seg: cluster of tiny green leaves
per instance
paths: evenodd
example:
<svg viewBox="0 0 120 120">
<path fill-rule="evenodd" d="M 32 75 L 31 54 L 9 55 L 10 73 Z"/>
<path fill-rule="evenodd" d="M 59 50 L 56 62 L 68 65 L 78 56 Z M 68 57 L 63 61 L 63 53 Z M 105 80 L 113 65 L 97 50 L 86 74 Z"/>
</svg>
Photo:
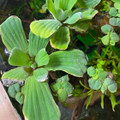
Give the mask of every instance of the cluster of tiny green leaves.
<svg viewBox="0 0 120 120">
<path fill-rule="evenodd" d="M 104 6 L 99 10 L 103 12 L 108 12 L 109 10 L 109 8 L 112 2 L 111 1 L 107 1 L 103 0 L 102 2 L 102 6 Z"/>
<path fill-rule="evenodd" d="M 110 45 L 115 46 L 115 43 L 118 42 L 119 42 L 120 38 L 119 40 L 119 35 L 115 32 L 114 31 L 113 27 L 111 25 L 107 24 L 103 26 L 102 25 L 101 29 L 104 34 L 107 34 L 101 38 L 103 44 L 106 45 Z"/>
<path fill-rule="evenodd" d="M 11 97 L 17 99 L 15 100 L 19 102 L 19 104 L 23 104 L 24 102 L 24 85 L 21 89 L 19 83 L 16 83 L 12 85 L 8 88 L 8 93 L 10 96 Z"/>
<path fill-rule="evenodd" d="M 120 1 L 118 0 L 112 0 L 113 3 L 114 1 L 114 7 L 111 7 L 109 13 L 109 14 L 111 17 L 109 20 L 109 24 L 105 24 L 105 25 L 101 27 L 102 32 L 105 34 L 107 34 L 101 38 L 103 44 L 106 45 L 110 45 L 115 46 L 116 41 L 117 42 L 119 42 L 120 39 L 119 36 L 115 31 L 112 26 L 116 26 L 120 27 Z"/>
<path fill-rule="evenodd" d="M 58 96 L 59 101 L 61 102 L 65 102 L 69 94 L 70 95 L 71 94 L 73 90 L 73 86 L 69 83 L 69 79 L 68 75 L 66 75 L 58 79 L 57 80 L 55 84 L 54 82 L 52 86 L 51 84 L 51 87 L 54 93 L 55 92 L 56 92 Z"/>
<path fill-rule="evenodd" d="M 109 14 L 110 14 L 112 18 L 110 18 L 109 23 L 114 26 L 119 26 L 120 28 L 120 1 L 118 0 L 112 0 L 114 3 L 114 7 L 111 8 L 109 12 Z"/>
<path fill-rule="evenodd" d="M 101 68 L 96 68 L 96 69 L 93 67 L 89 67 L 87 70 L 88 75 L 91 77 L 88 81 L 89 83 L 90 88 L 92 88 L 94 90 L 101 90 L 102 93 L 105 94 L 107 89 L 108 90 L 109 90 L 110 93 L 115 93 L 117 90 L 117 85 L 114 80 L 110 79 L 112 78 L 106 77 L 108 76 L 108 72 L 105 71 Z"/>
</svg>

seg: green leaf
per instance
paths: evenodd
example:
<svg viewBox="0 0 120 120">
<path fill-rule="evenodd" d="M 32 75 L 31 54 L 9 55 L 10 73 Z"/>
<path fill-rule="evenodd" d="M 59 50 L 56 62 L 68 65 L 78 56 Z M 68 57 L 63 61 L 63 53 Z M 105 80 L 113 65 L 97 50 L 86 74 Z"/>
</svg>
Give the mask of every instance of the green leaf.
<svg viewBox="0 0 120 120">
<path fill-rule="evenodd" d="M 20 104 L 23 104 L 24 102 L 24 97 L 23 93 L 19 92 L 15 95 L 15 97 L 16 101 Z"/>
<path fill-rule="evenodd" d="M 40 69 L 36 69 L 33 73 L 34 76 L 37 81 L 42 82 L 46 81 L 48 77 L 48 71 L 44 68 L 38 68 Z"/>
<path fill-rule="evenodd" d="M 113 27 L 108 24 L 105 24 L 105 25 L 101 27 L 102 32 L 106 34 L 109 32 L 113 32 Z"/>
<path fill-rule="evenodd" d="M 52 91 L 55 92 L 57 92 L 60 88 L 61 90 L 62 85 L 61 82 L 57 82 L 51 85 L 51 87 Z"/>
<path fill-rule="evenodd" d="M 46 0 L 46 4 L 48 9 L 55 18 L 56 16 L 55 10 L 56 11 L 53 1 L 54 0 Z M 55 5 L 58 5 L 56 3 L 55 1 Z"/>
<path fill-rule="evenodd" d="M 82 19 L 79 20 L 81 21 L 90 20 L 99 12 L 97 10 L 90 8 L 88 9 L 84 9 L 86 10 L 82 11 Z"/>
<path fill-rule="evenodd" d="M 52 38 L 50 39 L 50 43 L 53 48 L 63 50 L 67 49 L 68 45 L 70 41 L 70 32 L 68 27 L 60 27 L 57 32 L 53 34 Z"/>
<path fill-rule="evenodd" d="M 49 60 L 49 56 L 46 51 L 44 47 L 43 49 L 40 50 L 37 54 L 35 58 L 35 62 L 37 63 L 38 67 L 43 66 L 48 64 Z"/>
<path fill-rule="evenodd" d="M 76 4 L 77 0 L 59 0 L 59 8 L 61 8 L 65 11 L 66 10 L 71 10 L 75 4 Z"/>
<path fill-rule="evenodd" d="M 57 93 L 58 94 L 58 98 L 60 102 L 65 102 L 67 98 L 68 94 L 67 93 L 64 89 L 59 89 Z"/>
<path fill-rule="evenodd" d="M 92 66 L 88 68 L 87 71 L 88 75 L 91 76 L 91 77 L 96 75 L 96 69 Z"/>
<path fill-rule="evenodd" d="M 89 82 L 88 80 L 90 88 L 92 88 L 94 90 L 99 90 L 101 87 L 101 81 L 97 80 L 94 80 L 93 78 L 89 79 Z"/>
<path fill-rule="evenodd" d="M 107 35 L 101 38 L 103 44 L 105 45 L 109 45 L 109 41 L 110 41 L 109 35 Z"/>
<path fill-rule="evenodd" d="M 25 52 L 27 52 L 28 46 L 26 38 L 22 25 L 21 21 L 18 17 L 14 16 L 12 16 L 10 17 L 0 25 L 2 40 L 5 45 L 10 51 L 14 48 L 16 47 L 17 48 Z"/>
<path fill-rule="evenodd" d="M 54 0 L 54 4 L 56 10 L 57 9 L 59 8 L 59 0 Z"/>
<path fill-rule="evenodd" d="M 70 26 L 71 29 L 75 29 L 75 31 L 83 33 L 84 32 L 86 32 L 90 25 L 90 22 L 88 21 L 83 22 L 85 21 L 78 21 L 78 22 Z"/>
<path fill-rule="evenodd" d="M 47 38 L 51 36 L 51 35 L 57 31 L 62 24 L 57 20 L 47 19 L 49 20 L 44 20 L 34 21 L 30 24 L 30 28 L 32 32 L 36 35 L 40 36 L 42 38 Z"/>
<path fill-rule="evenodd" d="M 109 21 L 110 24 L 114 26 L 118 26 L 117 18 L 110 18 Z"/>
<path fill-rule="evenodd" d="M 15 66 L 19 66 L 30 67 L 30 59 L 28 55 L 27 55 L 22 51 L 16 48 L 14 48 L 11 52 L 11 53 L 8 60 L 9 64 Z"/>
<path fill-rule="evenodd" d="M 119 36 L 116 32 L 112 32 L 110 35 L 111 40 L 115 42 L 118 42 L 120 40 Z"/>
<path fill-rule="evenodd" d="M 113 7 L 112 7 L 109 12 L 110 15 L 114 17 L 116 17 L 117 13 L 117 9 Z"/>
<path fill-rule="evenodd" d="M 117 85 L 114 81 L 114 83 L 108 86 L 108 90 L 112 93 L 115 93 L 117 90 Z"/>
<path fill-rule="evenodd" d="M 46 48 L 48 44 L 49 40 L 50 39 L 43 39 L 39 37 L 41 36 L 38 36 L 34 35 L 31 31 L 29 34 L 29 55 L 32 57 L 36 56 L 36 55 L 39 51 L 40 50 L 43 48 Z"/>
<path fill-rule="evenodd" d="M 82 13 L 80 12 L 78 12 L 74 14 L 65 21 L 64 23 L 70 24 L 74 24 L 75 23 L 82 18 Z"/>
<path fill-rule="evenodd" d="M 78 0 L 79 6 L 83 8 L 93 8 L 98 5 L 101 1 L 102 0 Z"/>
<path fill-rule="evenodd" d="M 57 79 L 57 81 L 63 83 L 64 82 L 68 82 L 69 80 L 69 76 L 67 75 L 65 75 Z"/>
<path fill-rule="evenodd" d="M 86 68 L 87 62 L 85 54 L 81 51 L 79 50 L 73 49 L 75 50 L 67 51 L 60 51 L 52 53 L 49 57 L 50 57 L 50 59 L 49 64 L 45 67 L 49 70 L 54 70 L 52 71 L 60 70 L 64 71 L 70 74 L 78 77 L 82 77 L 85 72 L 86 72 Z"/>
<path fill-rule="evenodd" d="M 24 67 L 16 67 L 18 68 L 13 68 L 15 69 L 10 70 L 7 72 L 6 72 L 3 74 L 1 79 L 3 80 L 6 79 L 10 80 L 14 82 L 19 81 L 23 81 L 28 77 L 29 73 L 26 71 L 25 71 Z"/>
<path fill-rule="evenodd" d="M 101 88 L 101 92 L 104 94 L 106 92 L 107 88 L 107 86 L 103 84 Z"/>
<path fill-rule="evenodd" d="M 67 93 L 69 96 L 71 94 L 73 90 L 73 86 L 68 82 L 64 82 L 62 85 L 62 87 Z"/>
<path fill-rule="evenodd" d="M 57 8 L 56 13 L 56 19 L 63 22 L 67 17 L 71 15 L 72 11 L 70 10 L 63 11 L 61 8 Z"/>
<path fill-rule="evenodd" d="M 119 2 L 119 0 L 111 0 L 114 2 Z"/>
<path fill-rule="evenodd" d="M 12 85 L 8 88 L 8 95 L 9 93 L 10 97 L 15 98 L 15 95 L 18 94 L 16 93 L 20 91 L 20 87 L 19 83 L 16 83 Z"/>
<path fill-rule="evenodd" d="M 120 9 L 120 0 L 119 2 L 115 2 L 114 5 L 114 6 L 116 9 Z"/>
<path fill-rule="evenodd" d="M 114 81 L 110 78 L 107 78 L 105 79 L 103 84 L 107 86 L 111 85 L 111 83 L 112 85 Z"/>
<path fill-rule="evenodd" d="M 25 82 L 25 98 L 23 108 L 23 112 L 26 119 L 31 120 L 60 120 L 60 112 L 57 105 L 56 104 L 52 96 L 47 82 L 39 82 L 33 77 L 35 76 L 32 76 L 28 78 Z"/>
</svg>

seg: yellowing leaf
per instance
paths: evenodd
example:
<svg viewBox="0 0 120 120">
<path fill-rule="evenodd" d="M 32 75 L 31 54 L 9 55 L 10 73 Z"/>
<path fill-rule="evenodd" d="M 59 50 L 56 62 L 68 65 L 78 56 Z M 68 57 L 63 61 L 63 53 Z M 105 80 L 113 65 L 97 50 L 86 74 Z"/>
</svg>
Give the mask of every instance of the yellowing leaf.
<svg viewBox="0 0 120 120">
<path fill-rule="evenodd" d="M 50 19 L 52 20 L 48 19 L 50 20 L 45 20 L 33 21 L 30 26 L 31 31 L 36 35 L 40 36 L 42 38 L 47 38 L 51 36 L 51 35 L 57 31 L 62 24 L 58 21 L 56 20 L 54 20 Z"/>
<path fill-rule="evenodd" d="M 54 34 L 50 40 L 50 43 L 53 48 L 57 49 L 61 49 L 62 50 L 67 49 L 68 45 L 70 41 L 70 35 L 69 28 L 67 27 L 62 27 L 55 33 Z"/>
</svg>

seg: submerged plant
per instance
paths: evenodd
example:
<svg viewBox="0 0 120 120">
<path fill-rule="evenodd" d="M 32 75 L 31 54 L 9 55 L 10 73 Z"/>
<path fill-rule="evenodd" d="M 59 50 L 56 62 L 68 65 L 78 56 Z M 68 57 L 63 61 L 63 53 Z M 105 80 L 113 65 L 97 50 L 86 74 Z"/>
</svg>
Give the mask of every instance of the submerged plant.
<svg viewBox="0 0 120 120">
<path fill-rule="evenodd" d="M 51 54 L 49 56 L 46 50 L 46 47 L 49 41 L 49 39 L 43 39 L 38 36 L 34 35 L 31 31 L 29 34 L 29 38 L 27 42 L 27 40 L 22 27 L 21 21 L 18 17 L 14 16 L 11 16 L 4 22 L 0 25 L 2 40 L 4 44 L 8 49 L 11 53 L 8 60 L 9 64 L 13 66 L 19 66 L 3 74 L 2 79 L 4 81 L 12 81 L 12 84 L 18 82 L 17 84 L 13 85 L 9 87 L 8 91 L 11 97 L 14 97 L 19 103 L 23 104 L 23 112 L 26 119 L 31 120 L 60 120 L 60 112 L 55 102 L 54 101 L 47 81 L 48 77 L 48 72 L 51 71 L 61 70 L 65 72 L 74 76 L 81 77 L 82 77 L 85 72 L 86 72 L 86 68 L 87 62 L 85 54 L 81 51 L 76 49 L 74 49 L 70 51 L 60 51 L 54 52 Z M 61 91 L 58 91 L 59 99 L 63 101 L 63 99 L 60 94 L 62 94 L 60 92 L 64 90 L 64 94 L 66 91 L 66 95 L 68 95 L 72 92 L 72 88 L 71 84 L 68 82 L 64 82 L 66 83 L 62 86 Z M 23 85 L 21 90 L 20 91 L 20 86 L 18 83 L 20 83 L 25 81 L 25 84 Z M 67 89 L 71 86 L 71 92 Z M 58 81 L 62 82 L 62 78 Z"/>
<path fill-rule="evenodd" d="M 47 7 L 51 14 L 52 14 L 54 19 L 38 20 L 32 22 L 30 26 L 31 31 L 35 34 L 40 36 L 42 38 L 50 38 L 50 43 L 53 48 L 60 49 L 62 50 L 67 49 L 68 45 L 70 41 L 70 29 L 74 29 L 77 31 L 82 32 L 87 30 L 89 26 L 89 21 L 97 14 L 97 10 L 93 9 L 100 1 L 101 0 L 92 0 L 92 2 L 89 0 L 85 1 L 83 0 L 78 2 L 81 8 L 80 8 L 73 10 L 72 9 L 77 2 L 77 0 L 46 0 Z"/>
</svg>

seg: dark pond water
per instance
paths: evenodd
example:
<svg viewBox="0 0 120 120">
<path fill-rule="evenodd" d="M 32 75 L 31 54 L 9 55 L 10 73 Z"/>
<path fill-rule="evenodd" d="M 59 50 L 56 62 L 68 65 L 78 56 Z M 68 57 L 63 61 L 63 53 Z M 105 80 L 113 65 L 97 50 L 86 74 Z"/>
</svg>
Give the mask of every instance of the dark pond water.
<svg viewBox="0 0 120 120">
<path fill-rule="evenodd" d="M 26 35 L 29 30 L 28 29 L 29 22 L 33 20 L 33 15 L 32 17 L 30 16 L 31 12 L 32 12 L 28 6 L 26 8 L 26 0 L 0 0 L 0 24 L 9 16 L 15 14 L 16 14 L 22 19 L 23 19 L 26 32 Z M 82 114 L 79 120 L 120 120 L 120 106 L 117 106 L 114 113 L 113 111 L 112 111 L 110 102 L 108 98 L 105 98 L 105 108 L 101 110 L 100 101 L 97 101 L 94 105 L 89 107 L 87 110 L 83 109 Z M 7 63 L 8 55 L 9 55 L 6 51 L 5 53 L 5 48 L 0 39 L 0 72 L 2 73 L 10 69 L 11 69 L 11 66 Z M 61 120 L 70 120 L 71 118 L 72 112 L 73 110 L 68 107 L 66 107 L 62 106 L 60 103 L 58 104 L 62 115 L 61 118 Z M 21 112 L 21 108 L 15 100 L 11 99 L 12 102 L 15 107 L 20 115 L 22 115 Z M 6 89 L 7 91 L 7 88 Z"/>
</svg>

